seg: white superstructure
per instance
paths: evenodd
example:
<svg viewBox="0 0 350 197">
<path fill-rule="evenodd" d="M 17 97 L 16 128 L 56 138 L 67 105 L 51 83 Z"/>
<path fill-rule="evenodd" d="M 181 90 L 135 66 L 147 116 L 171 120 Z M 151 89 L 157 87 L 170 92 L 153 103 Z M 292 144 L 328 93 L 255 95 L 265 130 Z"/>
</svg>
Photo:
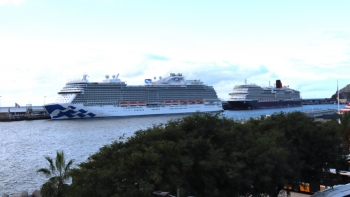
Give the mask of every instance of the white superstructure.
<svg viewBox="0 0 350 197">
<path fill-rule="evenodd" d="M 119 79 L 119 75 L 113 75 L 111 79 L 106 74 L 106 79 L 101 82 L 89 82 L 85 74 L 81 80 L 74 80 L 67 83 L 63 89 L 58 92 L 59 95 L 55 103 L 44 105 L 44 107 L 48 112 L 52 119 L 65 119 L 76 118 L 99 117 L 122 116 L 154 115 L 161 114 L 191 113 L 198 112 L 211 112 L 222 111 L 222 105 L 213 87 L 205 85 L 199 80 L 186 80 L 182 74 L 171 73 L 168 77 L 156 79 L 145 79 L 145 85 L 129 86 L 124 82 Z"/>
<path fill-rule="evenodd" d="M 230 94 L 230 98 L 227 102 L 230 106 L 231 109 L 260 109 L 271 108 L 294 107 L 300 106 L 302 105 L 299 91 L 289 88 L 289 86 L 282 86 L 282 82 L 280 80 L 276 80 L 275 86 L 262 87 L 255 84 L 246 84 L 238 85 L 234 87 L 232 92 Z"/>
</svg>

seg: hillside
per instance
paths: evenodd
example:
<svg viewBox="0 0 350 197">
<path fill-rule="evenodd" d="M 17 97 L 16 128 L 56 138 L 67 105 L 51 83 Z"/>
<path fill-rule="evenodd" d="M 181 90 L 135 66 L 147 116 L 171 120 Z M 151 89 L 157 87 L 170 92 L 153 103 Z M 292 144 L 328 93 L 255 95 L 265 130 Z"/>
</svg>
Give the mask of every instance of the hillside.
<svg viewBox="0 0 350 197">
<path fill-rule="evenodd" d="M 343 88 L 342 87 L 339 91 L 339 99 L 347 99 L 349 102 L 350 98 L 350 84 L 349 84 Z M 331 99 L 337 100 L 336 99 L 337 95 L 336 91 L 335 94 L 332 95 Z"/>
</svg>

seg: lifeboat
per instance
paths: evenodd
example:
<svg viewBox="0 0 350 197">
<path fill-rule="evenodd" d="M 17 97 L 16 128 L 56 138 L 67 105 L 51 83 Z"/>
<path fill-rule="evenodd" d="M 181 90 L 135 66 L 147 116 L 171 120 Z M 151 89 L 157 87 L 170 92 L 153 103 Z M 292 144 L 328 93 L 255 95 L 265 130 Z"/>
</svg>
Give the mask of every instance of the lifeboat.
<svg viewBox="0 0 350 197">
<path fill-rule="evenodd" d="M 179 101 L 172 101 L 172 104 L 177 105 L 179 104 Z"/>
<path fill-rule="evenodd" d="M 142 105 L 146 105 L 146 102 L 145 101 L 141 101 L 137 104 Z"/>
<path fill-rule="evenodd" d="M 193 100 L 189 100 L 188 103 L 193 104 L 195 104 L 195 101 Z"/>
<path fill-rule="evenodd" d="M 170 101 L 165 101 L 166 106 L 167 105 L 171 105 L 173 103 Z"/>
<path fill-rule="evenodd" d="M 133 101 L 129 103 L 131 104 L 130 105 L 134 106 L 139 104 L 138 103 L 138 102 Z"/>
<path fill-rule="evenodd" d="M 125 106 L 129 105 L 129 102 L 122 101 L 124 102 L 120 102 L 120 106 Z"/>
<path fill-rule="evenodd" d="M 187 104 L 187 101 L 186 100 L 182 100 L 181 99 L 180 104 Z"/>
<path fill-rule="evenodd" d="M 197 100 L 196 103 L 201 104 L 203 103 L 203 100 Z"/>
</svg>

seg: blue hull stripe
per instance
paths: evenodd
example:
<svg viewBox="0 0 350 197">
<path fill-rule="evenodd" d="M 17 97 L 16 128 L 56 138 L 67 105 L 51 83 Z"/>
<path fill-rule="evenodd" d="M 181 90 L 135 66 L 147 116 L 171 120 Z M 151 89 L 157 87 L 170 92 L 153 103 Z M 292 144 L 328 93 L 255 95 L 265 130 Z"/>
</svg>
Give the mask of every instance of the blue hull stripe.
<svg viewBox="0 0 350 197">
<path fill-rule="evenodd" d="M 95 114 L 90 112 L 89 114 L 88 111 L 82 109 L 76 110 L 75 111 L 76 107 L 72 106 L 68 106 L 68 108 L 66 108 L 60 105 L 56 104 L 54 105 L 50 105 L 44 106 L 50 115 L 56 110 L 57 110 L 61 111 L 55 116 L 51 116 L 53 120 L 54 119 L 58 119 L 64 116 L 68 117 L 69 118 L 81 118 L 90 117 L 94 117 L 97 115 Z"/>
</svg>

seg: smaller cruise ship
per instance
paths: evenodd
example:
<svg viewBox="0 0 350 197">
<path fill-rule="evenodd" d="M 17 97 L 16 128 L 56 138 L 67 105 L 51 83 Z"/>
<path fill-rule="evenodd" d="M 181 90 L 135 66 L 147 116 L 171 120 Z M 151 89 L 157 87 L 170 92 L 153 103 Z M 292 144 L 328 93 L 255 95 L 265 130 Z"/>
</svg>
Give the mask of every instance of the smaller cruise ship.
<svg viewBox="0 0 350 197">
<path fill-rule="evenodd" d="M 226 102 L 231 106 L 227 109 L 239 110 L 260 109 L 274 108 L 297 107 L 302 105 L 302 100 L 300 97 L 300 92 L 296 90 L 289 88 L 289 86 L 282 86 L 281 80 L 276 80 L 275 86 L 262 87 L 255 84 L 247 84 L 247 82 L 244 84 L 235 86 L 230 94 L 230 99 Z"/>
</svg>

